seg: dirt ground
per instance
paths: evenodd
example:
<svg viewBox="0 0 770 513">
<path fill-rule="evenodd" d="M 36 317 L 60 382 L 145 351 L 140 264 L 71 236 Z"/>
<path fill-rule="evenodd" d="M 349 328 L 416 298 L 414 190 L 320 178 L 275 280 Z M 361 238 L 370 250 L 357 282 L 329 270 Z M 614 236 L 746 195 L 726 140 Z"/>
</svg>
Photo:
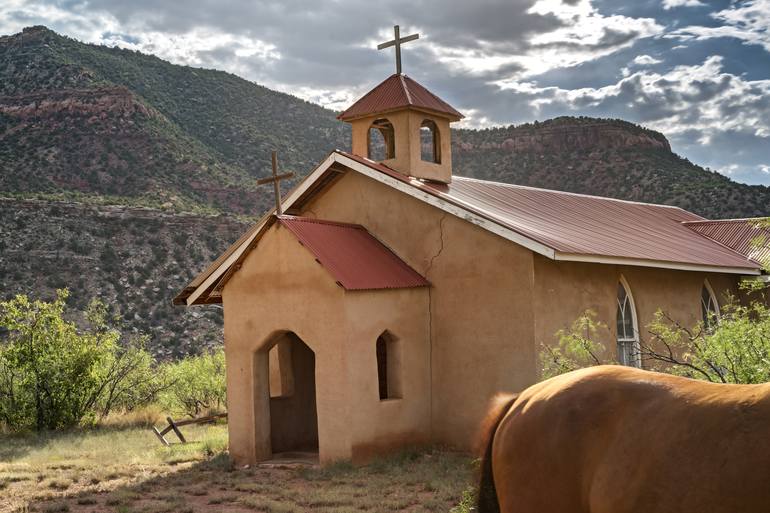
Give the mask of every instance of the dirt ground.
<svg viewBox="0 0 770 513">
<path fill-rule="evenodd" d="M 121 513 L 266 512 L 285 513 L 311 511 L 332 513 L 365 512 L 467 512 L 472 498 L 473 463 L 467 455 L 434 449 L 407 451 L 357 469 L 345 463 L 324 467 L 293 463 L 262 465 L 251 468 L 233 468 L 226 453 L 226 427 L 196 427 L 184 433 L 195 442 L 163 448 L 147 428 L 26 438 L 0 438 L 0 512 L 112 512 Z"/>
</svg>

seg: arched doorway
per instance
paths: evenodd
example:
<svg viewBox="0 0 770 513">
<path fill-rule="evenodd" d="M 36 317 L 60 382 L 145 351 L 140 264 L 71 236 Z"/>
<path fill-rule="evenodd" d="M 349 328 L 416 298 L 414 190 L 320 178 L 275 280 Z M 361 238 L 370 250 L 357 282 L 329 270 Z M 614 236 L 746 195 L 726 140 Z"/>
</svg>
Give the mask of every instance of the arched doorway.
<svg viewBox="0 0 770 513">
<path fill-rule="evenodd" d="M 294 332 L 284 332 L 277 335 L 269 346 L 268 359 L 270 403 L 269 407 L 270 421 L 270 442 L 273 455 L 289 453 L 318 453 L 318 427 L 316 401 L 315 372 L 315 354 Z"/>
</svg>

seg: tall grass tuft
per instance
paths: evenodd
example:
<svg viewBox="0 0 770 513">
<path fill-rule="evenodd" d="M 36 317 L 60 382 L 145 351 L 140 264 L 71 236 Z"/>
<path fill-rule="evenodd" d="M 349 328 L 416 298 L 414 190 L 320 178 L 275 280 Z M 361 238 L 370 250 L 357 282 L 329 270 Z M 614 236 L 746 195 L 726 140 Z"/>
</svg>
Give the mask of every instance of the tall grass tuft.
<svg viewBox="0 0 770 513">
<path fill-rule="evenodd" d="M 151 428 L 165 422 L 165 416 L 163 410 L 157 405 L 153 404 L 132 411 L 124 412 L 113 412 L 99 422 L 98 426 L 103 427 L 120 429 L 135 428 Z"/>
</svg>

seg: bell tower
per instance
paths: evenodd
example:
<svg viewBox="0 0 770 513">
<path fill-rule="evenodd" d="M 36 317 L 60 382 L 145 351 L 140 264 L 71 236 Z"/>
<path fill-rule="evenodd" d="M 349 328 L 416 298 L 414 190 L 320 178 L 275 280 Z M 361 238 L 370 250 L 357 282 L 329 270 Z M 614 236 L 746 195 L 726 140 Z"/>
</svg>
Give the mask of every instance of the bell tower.
<svg viewBox="0 0 770 513">
<path fill-rule="evenodd" d="M 411 177 L 450 184 L 452 175 L 450 123 L 462 119 L 463 115 L 411 78 L 401 73 L 400 43 L 417 39 L 417 34 L 400 38 L 397 25 L 394 40 L 381 44 L 378 48 L 396 47 L 396 64 L 397 72 L 378 85 L 339 115 L 338 119 L 350 123 L 352 127 L 352 153 L 384 164 L 396 171 Z"/>
</svg>

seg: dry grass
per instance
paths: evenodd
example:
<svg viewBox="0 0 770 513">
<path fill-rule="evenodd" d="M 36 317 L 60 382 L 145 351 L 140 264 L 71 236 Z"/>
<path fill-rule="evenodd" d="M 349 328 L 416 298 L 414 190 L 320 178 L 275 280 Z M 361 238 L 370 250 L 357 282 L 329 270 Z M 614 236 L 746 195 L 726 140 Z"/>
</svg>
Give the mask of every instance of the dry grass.
<svg viewBox="0 0 770 513">
<path fill-rule="evenodd" d="M 234 469 L 226 453 L 226 426 L 185 426 L 185 435 L 196 442 L 164 448 L 149 430 L 136 428 L 109 429 L 42 436 L 0 437 L 0 512 L 95 512 L 137 513 L 250 512 L 285 513 L 316 511 L 329 513 L 428 512 L 468 511 L 472 465 L 468 456 L 437 450 L 407 452 L 358 468 L 342 463 L 323 468 L 296 466 L 259 466 L 248 469 Z"/>
<path fill-rule="evenodd" d="M 104 427 L 119 429 L 123 429 L 135 427 L 148 428 L 164 424 L 166 415 L 160 407 L 153 405 L 128 412 L 116 412 L 112 413 L 99 422 Z"/>
</svg>

